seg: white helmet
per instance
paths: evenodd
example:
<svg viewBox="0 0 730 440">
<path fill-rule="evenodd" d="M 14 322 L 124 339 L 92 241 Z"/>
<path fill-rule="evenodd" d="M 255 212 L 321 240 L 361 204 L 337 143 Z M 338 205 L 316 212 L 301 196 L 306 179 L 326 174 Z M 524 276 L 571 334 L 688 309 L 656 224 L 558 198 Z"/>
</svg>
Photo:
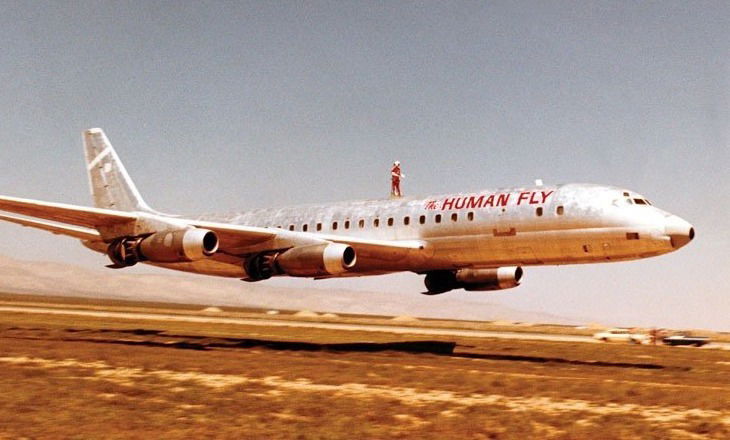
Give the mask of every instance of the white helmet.
<svg viewBox="0 0 730 440">
<path fill-rule="evenodd" d="M 400 165 L 400 161 L 396 160 L 393 164 L 397 166 L 398 165 Z"/>
</svg>

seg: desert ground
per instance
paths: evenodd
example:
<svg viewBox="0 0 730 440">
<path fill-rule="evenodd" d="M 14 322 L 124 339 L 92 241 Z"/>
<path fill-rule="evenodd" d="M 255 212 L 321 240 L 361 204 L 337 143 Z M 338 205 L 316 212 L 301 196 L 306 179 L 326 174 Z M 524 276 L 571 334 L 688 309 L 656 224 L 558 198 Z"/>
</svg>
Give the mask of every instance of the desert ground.
<svg viewBox="0 0 730 440">
<path fill-rule="evenodd" d="M 200 306 L 149 304 L 0 294 L 0 305 L 26 311 L 0 311 L 0 439 L 272 438 L 279 439 L 395 438 L 554 439 L 730 439 L 730 351 L 717 348 L 692 348 L 531 339 L 520 338 L 519 333 L 589 335 L 591 330 L 548 326 L 507 326 L 495 323 L 427 321 L 406 318 L 269 314 L 256 310 L 201 310 Z M 461 336 L 457 334 L 417 334 L 417 328 L 492 330 L 517 335 L 509 338 Z M 301 326 L 249 324 L 255 318 L 296 322 L 359 324 L 352 330 Z M 99 316 L 46 313 L 45 309 L 125 312 L 139 317 Z M 168 319 L 153 315 L 231 318 L 220 322 Z M 414 327 L 414 332 L 368 331 L 368 325 Z"/>
</svg>

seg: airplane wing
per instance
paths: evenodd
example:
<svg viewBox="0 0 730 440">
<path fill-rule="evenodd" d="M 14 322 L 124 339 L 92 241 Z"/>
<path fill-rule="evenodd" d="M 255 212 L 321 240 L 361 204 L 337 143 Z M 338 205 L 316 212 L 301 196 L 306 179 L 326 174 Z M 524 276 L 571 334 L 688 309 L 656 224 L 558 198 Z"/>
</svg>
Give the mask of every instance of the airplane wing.
<svg viewBox="0 0 730 440">
<path fill-rule="evenodd" d="M 137 216 L 132 213 L 103 209 L 26 199 L 3 196 L 0 196 L 0 210 L 13 213 L 71 225 L 94 229 L 101 226 L 111 226 L 128 223 L 136 220 Z"/>
<path fill-rule="evenodd" d="M 373 258 L 383 260 L 396 260 L 405 256 L 412 250 L 425 250 L 425 243 L 417 240 L 399 241 L 374 240 L 355 237 L 297 232 L 273 228 L 263 228 L 212 222 L 198 221 L 191 221 L 192 226 L 213 230 L 219 237 L 221 251 L 235 255 L 270 249 L 277 249 L 302 245 L 329 242 L 351 245 L 360 258 Z"/>
<path fill-rule="evenodd" d="M 222 223 L 199 221 L 190 221 L 190 224 L 196 227 L 212 230 L 218 235 L 219 241 L 219 249 L 228 253 L 238 253 L 237 250 L 262 243 L 274 239 L 277 235 L 276 229 L 272 229 L 237 225 Z"/>
<path fill-rule="evenodd" d="M 385 240 L 375 240 L 353 237 L 342 236 L 322 235 L 321 238 L 328 241 L 350 245 L 356 252 L 359 258 L 393 261 L 406 257 L 411 251 L 424 251 L 426 248 L 426 243 L 419 240 L 389 241 Z"/>
<path fill-rule="evenodd" d="M 410 252 L 416 250 L 424 250 L 425 244 L 420 241 L 386 241 L 336 235 L 315 234 L 277 229 L 237 225 L 175 218 L 175 223 L 183 222 L 192 226 L 212 230 L 218 235 L 220 242 L 219 248 L 221 252 L 234 256 L 269 250 L 280 249 L 302 245 L 329 242 L 341 243 L 352 246 L 360 257 L 384 260 L 396 260 L 404 257 Z M 84 240 L 97 241 L 103 240 L 96 228 L 126 224 L 140 219 L 135 213 L 3 196 L 0 196 L 0 211 L 4 211 L 50 221 L 50 222 L 0 214 L 0 220 L 6 221 Z"/>
<path fill-rule="evenodd" d="M 95 230 L 82 227 L 76 227 L 68 225 L 63 225 L 47 222 L 0 214 L 0 220 L 2 220 L 18 224 L 24 226 L 31 227 L 48 231 L 58 235 L 65 235 L 88 241 L 101 241 L 102 239 L 100 234 Z"/>
</svg>

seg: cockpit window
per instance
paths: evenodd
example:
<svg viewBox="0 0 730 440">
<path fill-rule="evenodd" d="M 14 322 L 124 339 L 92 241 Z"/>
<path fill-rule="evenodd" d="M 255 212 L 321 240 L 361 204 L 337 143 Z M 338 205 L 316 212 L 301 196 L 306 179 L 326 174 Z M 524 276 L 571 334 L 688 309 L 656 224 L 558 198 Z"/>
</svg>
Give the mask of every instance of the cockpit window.
<svg viewBox="0 0 730 440">
<path fill-rule="evenodd" d="M 635 204 L 640 205 L 647 205 L 648 203 L 643 199 L 636 198 L 634 199 L 633 199 Z"/>
</svg>

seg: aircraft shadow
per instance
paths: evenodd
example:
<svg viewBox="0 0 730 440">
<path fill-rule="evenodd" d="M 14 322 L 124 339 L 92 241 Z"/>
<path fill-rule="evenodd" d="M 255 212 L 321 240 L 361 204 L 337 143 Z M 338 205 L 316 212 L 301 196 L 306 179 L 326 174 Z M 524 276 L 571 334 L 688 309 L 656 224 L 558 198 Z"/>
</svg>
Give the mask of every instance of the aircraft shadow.
<svg viewBox="0 0 730 440">
<path fill-rule="evenodd" d="M 398 352 L 412 354 L 430 354 L 455 358 L 478 359 L 494 361 L 565 364 L 583 366 L 660 370 L 676 370 L 689 371 L 692 367 L 672 367 L 649 363 L 633 363 L 570 359 L 558 357 L 531 356 L 525 355 L 468 352 L 469 346 L 459 346 L 456 342 L 424 340 L 414 341 L 323 343 L 273 340 L 250 338 L 213 337 L 194 335 L 183 335 L 168 333 L 164 330 L 144 329 L 78 329 L 68 328 L 63 330 L 64 335 L 59 339 L 69 342 L 81 342 L 203 351 L 222 349 L 245 349 L 260 348 L 281 351 L 294 351 L 348 353 Z"/>
<path fill-rule="evenodd" d="M 162 338 L 161 340 L 149 339 L 140 340 L 108 338 L 63 338 L 67 341 L 78 341 L 141 346 L 194 350 L 229 349 L 241 349 L 262 348 L 283 351 L 303 351 L 358 352 L 377 352 L 390 351 L 416 354 L 420 353 L 446 355 L 452 354 L 457 344 L 453 342 L 443 341 L 418 341 L 372 342 L 321 343 L 257 339 L 253 338 L 232 338 L 169 334 L 164 331 L 143 329 L 127 330 L 108 330 L 89 330 L 94 333 L 114 333 L 131 334 L 137 336 L 150 336 Z M 86 330 L 65 329 L 74 333 L 86 332 Z"/>
</svg>

